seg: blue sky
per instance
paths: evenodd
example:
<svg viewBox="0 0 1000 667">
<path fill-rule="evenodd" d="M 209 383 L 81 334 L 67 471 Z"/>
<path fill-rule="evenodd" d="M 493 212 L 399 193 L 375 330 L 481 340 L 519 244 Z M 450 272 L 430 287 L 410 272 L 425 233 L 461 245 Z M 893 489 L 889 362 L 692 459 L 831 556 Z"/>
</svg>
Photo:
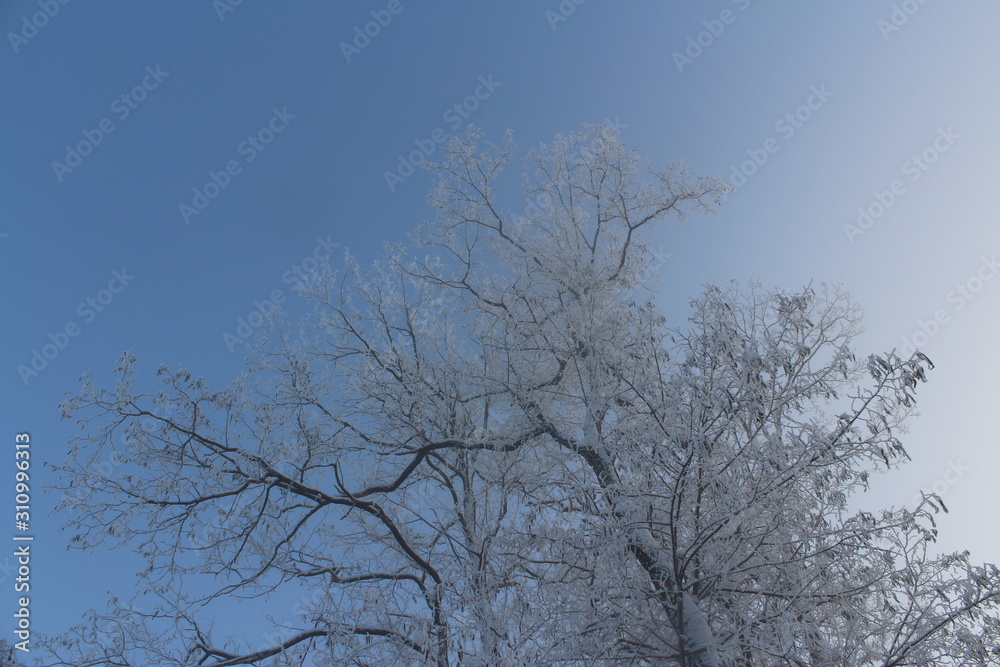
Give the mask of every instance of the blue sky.
<svg viewBox="0 0 1000 667">
<path fill-rule="evenodd" d="M 34 442 L 32 603 L 36 630 L 57 634 L 112 591 L 130 591 L 139 565 L 127 554 L 67 552 L 61 517 L 47 515 L 58 499 L 41 489 L 52 480 L 40 461 L 62 461 L 73 424 L 58 421 L 57 404 L 87 368 L 105 383 L 120 351 L 132 348 L 152 388 L 158 364 L 183 365 L 221 387 L 241 370 L 243 347 L 223 338 L 276 290 L 291 314 L 301 313 L 289 277 L 312 256 L 349 249 L 365 263 L 433 214 L 425 199 L 431 176 L 421 169 L 389 187 L 386 177 L 407 154 L 454 130 L 456 115 L 498 141 L 509 127 L 523 149 L 594 122 L 617 118 L 625 141 L 658 165 L 682 158 L 696 172 L 734 179 L 740 186 L 714 216 L 693 218 L 655 232 L 664 255 L 660 298 L 669 318 L 680 324 L 701 283 L 757 278 L 764 284 L 796 288 L 812 280 L 844 284 L 866 311 L 866 332 L 856 345 L 865 354 L 903 346 L 913 335 L 938 366 L 919 393 L 921 412 L 904 441 L 915 462 L 878 480 L 868 504 L 907 503 L 921 489 L 938 488 L 952 512 L 941 522 L 943 550 L 970 548 L 976 560 L 1000 561 L 1000 534 L 996 525 L 999 412 L 995 410 L 1000 293 L 995 163 L 1000 143 L 997 34 L 1000 6 L 986 0 L 764 4 L 761 0 L 486 3 L 434 2 L 303 3 L 219 2 L 121 3 L 111 9 L 38 0 L 6 2 L 0 10 L 0 221 L 4 308 L 2 382 L 5 437 L 28 430 Z M 18 371 L 53 339 L 67 343 L 35 377 Z M 14 608 L 11 577 L 0 566 L 0 608 Z M 385 23 L 367 43 L 342 47 L 379 16 Z"/>
</svg>

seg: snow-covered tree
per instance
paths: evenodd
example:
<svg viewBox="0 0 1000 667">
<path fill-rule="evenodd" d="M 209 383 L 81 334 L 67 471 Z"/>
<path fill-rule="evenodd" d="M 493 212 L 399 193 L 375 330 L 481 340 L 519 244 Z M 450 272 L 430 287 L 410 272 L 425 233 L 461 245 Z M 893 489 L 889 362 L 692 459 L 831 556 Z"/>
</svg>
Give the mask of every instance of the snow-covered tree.
<svg viewBox="0 0 1000 667">
<path fill-rule="evenodd" d="M 21 667 L 21 663 L 17 659 L 16 655 L 18 651 L 15 646 L 11 645 L 5 638 L 0 638 L 0 667 Z"/>
<path fill-rule="evenodd" d="M 558 139 L 525 157 L 527 207 L 514 216 L 503 206 L 499 175 L 514 157 L 511 139 L 488 146 L 474 130 L 446 145 L 431 200 L 437 215 L 406 247 L 394 246 L 367 271 L 350 259 L 344 272 L 323 272 L 304 289 L 316 312 L 302 330 L 275 320 L 232 387 L 215 392 L 185 370 L 160 367 L 161 392 L 140 392 L 132 354 L 122 355 L 115 389 L 96 389 L 89 380 L 63 406 L 85 428 L 61 469 L 64 488 L 92 490 L 67 496 L 74 547 L 134 546 L 150 563 L 140 576 L 146 596 L 99 613 L 55 648 L 68 664 L 161 665 L 783 665 L 812 666 L 996 664 L 1000 570 L 971 564 L 967 554 L 933 557 L 935 496 L 913 510 L 851 511 L 849 499 L 867 488 L 870 476 L 908 458 L 896 434 L 931 363 L 922 353 L 904 360 L 892 352 L 857 361 L 850 345 L 859 328 L 858 311 L 836 287 L 770 292 L 755 284 L 709 288 L 692 303 L 688 324 L 671 328 L 652 302 L 646 229 L 658 222 L 713 208 L 726 188 L 719 180 L 692 176 L 682 165 L 651 170 L 604 125 Z M 282 587 L 309 593 L 295 626 L 281 625 L 267 646 L 211 634 L 212 603 L 235 596 L 267 613 L 267 594 Z M 116 476 L 96 472 L 108 455 L 128 462 Z"/>
</svg>

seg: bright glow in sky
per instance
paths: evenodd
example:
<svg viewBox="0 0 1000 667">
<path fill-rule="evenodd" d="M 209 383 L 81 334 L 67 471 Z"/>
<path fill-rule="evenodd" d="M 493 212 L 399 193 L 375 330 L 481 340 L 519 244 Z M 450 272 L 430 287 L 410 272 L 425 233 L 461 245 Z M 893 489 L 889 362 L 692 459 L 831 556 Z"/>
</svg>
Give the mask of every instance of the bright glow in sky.
<svg viewBox="0 0 1000 667">
<path fill-rule="evenodd" d="M 16 0 L 0 7 L 0 142 L 0 255 L 4 293 L 2 422 L 9 449 L 3 489 L 13 499 L 13 434 L 30 431 L 34 448 L 32 606 L 36 630 L 57 635 L 113 590 L 127 595 L 142 564 L 126 553 L 67 553 L 61 517 L 47 515 L 59 499 L 41 489 L 53 480 L 40 461 L 62 461 L 74 424 L 59 421 L 56 406 L 87 368 L 105 385 L 120 351 L 132 348 L 150 385 L 158 364 L 184 365 L 220 388 L 240 370 L 244 346 L 232 338 L 258 302 L 276 298 L 293 316 L 303 310 L 293 292 L 296 272 L 332 248 L 334 264 L 347 247 L 364 263 L 433 214 L 425 199 L 431 175 L 403 164 L 415 150 L 434 156 L 437 142 L 471 121 L 495 141 L 510 127 L 523 150 L 591 122 L 617 118 L 625 141 L 658 165 L 682 159 L 697 173 L 721 176 L 739 186 L 715 215 L 661 227 L 661 299 L 669 318 L 681 325 L 688 300 L 705 283 L 756 278 L 765 286 L 799 287 L 812 281 L 844 284 L 865 311 L 866 332 L 855 345 L 865 355 L 917 342 L 937 366 L 918 393 L 920 411 L 903 443 L 915 461 L 879 479 L 865 505 L 906 504 L 922 489 L 939 491 L 952 512 L 940 520 L 941 550 L 971 549 L 974 561 L 1000 561 L 997 403 L 1000 243 L 995 180 L 1000 131 L 999 5 L 988 0 L 810 3 L 548 0 L 533 3 L 389 2 L 355 3 L 207 0 L 179 3 L 59 4 L 50 18 L 37 2 Z M 8 558 L 0 557 L 0 610 L 15 604 Z M 34 375 L 20 372 L 45 345 L 66 344 Z"/>
</svg>

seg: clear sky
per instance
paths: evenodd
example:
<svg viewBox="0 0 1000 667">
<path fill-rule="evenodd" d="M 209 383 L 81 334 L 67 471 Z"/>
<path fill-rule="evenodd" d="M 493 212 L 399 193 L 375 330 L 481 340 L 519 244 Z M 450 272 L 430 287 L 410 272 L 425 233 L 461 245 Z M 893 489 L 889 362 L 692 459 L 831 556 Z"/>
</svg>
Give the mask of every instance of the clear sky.
<svg viewBox="0 0 1000 667">
<path fill-rule="evenodd" d="M 377 1 L 360 3 L 211 0 L 103 6 L 65 0 L 10 0 L 0 7 L 0 261 L 3 285 L 2 421 L 8 446 L 4 495 L 13 514 L 13 434 L 26 430 L 32 437 L 33 620 L 36 630 L 58 634 L 112 591 L 128 593 L 140 564 L 126 554 L 67 552 L 61 517 L 47 514 L 59 499 L 42 487 L 53 480 L 40 462 L 63 460 L 73 424 L 59 421 L 56 405 L 87 368 L 104 384 L 120 352 L 132 348 L 151 389 L 158 364 L 183 365 L 220 388 L 240 371 L 244 346 L 225 335 L 275 292 L 292 315 L 303 311 L 292 291 L 296 267 L 332 247 L 335 265 L 344 247 L 369 262 L 385 242 L 401 240 L 432 212 L 425 199 L 431 176 L 399 167 L 412 151 L 423 151 L 470 121 L 498 141 L 509 127 L 522 149 L 604 119 L 619 120 L 624 140 L 659 165 L 682 158 L 696 172 L 720 176 L 739 186 L 715 215 L 661 228 L 661 300 L 669 318 L 682 324 L 688 299 L 705 283 L 757 278 L 766 286 L 800 287 L 812 280 L 844 284 L 865 310 L 866 334 L 856 342 L 859 353 L 886 351 L 914 339 L 938 366 L 919 392 L 920 415 L 903 441 L 915 462 L 875 481 L 870 505 L 907 503 L 922 489 L 937 489 L 953 512 L 940 522 L 942 550 L 972 549 L 974 560 L 1000 562 L 997 401 L 1000 247 L 996 178 L 1000 139 L 999 5 L 988 0 L 835 2 L 546 0 L 504 3 Z M 9 557 L 0 556 L 0 610 L 16 605 Z M 48 343 L 51 357 L 35 375 L 24 371 Z"/>
</svg>

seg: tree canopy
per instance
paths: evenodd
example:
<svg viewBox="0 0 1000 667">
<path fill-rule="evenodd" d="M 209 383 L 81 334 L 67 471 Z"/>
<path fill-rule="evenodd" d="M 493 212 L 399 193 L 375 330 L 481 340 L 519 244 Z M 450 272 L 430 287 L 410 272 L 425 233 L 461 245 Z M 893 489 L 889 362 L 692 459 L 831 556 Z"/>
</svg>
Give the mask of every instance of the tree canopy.
<svg viewBox="0 0 1000 667">
<path fill-rule="evenodd" d="M 323 270 L 302 291 L 316 309 L 301 329 L 276 318 L 255 348 L 242 377 L 219 391 L 184 369 L 159 368 L 160 391 L 144 391 L 130 352 L 120 358 L 115 388 L 97 388 L 87 379 L 62 408 L 84 428 L 60 470 L 67 499 L 75 548 L 132 547 L 148 560 L 139 595 L 158 599 L 155 608 L 116 601 L 54 649 L 68 665 L 549 665 L 812 666 L 997 664 L 1000 570 L 970 563 L 968 554 L 933 556 L 935 496 L 915 508 L 854 512 L 848 503 L 876 474 L 909 458 L 896 434 L 932 364 L 921 352 L 905 360 L 893 352 L 857 357 L 851 343 L 860 330 L 860 313 L 841 289 L 824 285 L 788 292 L 754 284 L 711 286 L 691 302 L 688 323 L 671 327 L 655 305 L 648 228 L 714 208 L 728 187 L 678 165 L 651 169 L 605 125 L 557 138 L 523 157 L 525 206 L 513 214 L 504 205 L 500 173 L 516 158 L 512 138 L 492 146 L 473 130 L 447 143 L 430 199 L 437 217 L 417 230 L 409 246 L 392 246 L 367 270 L 350 258 L 344 271 Z M 212 603 L 237 596 L 264 616 L 268 592 L 297 587 L 310 593 L 295 627 L 280 627 L 269 644 L 212 636 Z M 110 456 L 127 463 L 110 476 L 94 465 Z"/>
</svg>

